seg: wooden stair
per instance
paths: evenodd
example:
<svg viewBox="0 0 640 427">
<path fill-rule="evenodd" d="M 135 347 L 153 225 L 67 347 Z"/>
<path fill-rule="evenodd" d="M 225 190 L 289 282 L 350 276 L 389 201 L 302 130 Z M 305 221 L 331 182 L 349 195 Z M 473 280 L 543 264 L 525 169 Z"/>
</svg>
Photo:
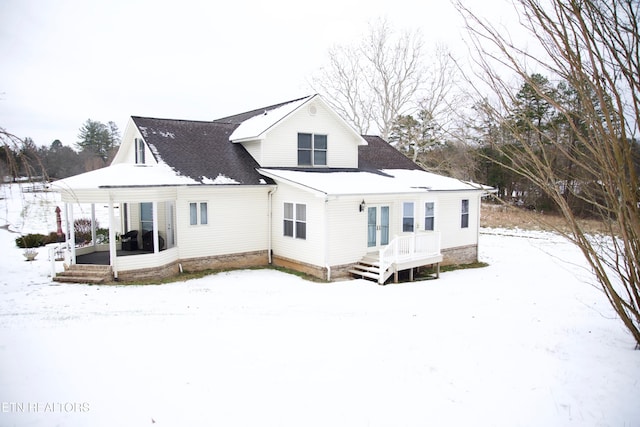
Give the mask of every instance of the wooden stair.
<svg viewBox="0 0 640 427">
<path fill-rule="evenodd" d="M 86 264 L 74 264 L 54 276 L 53 280 L 57 282 L 68 283 L 75 283 L 98 284 L 109 282 L 113 280 L 113 276 L 111 266 Z"/>
<path fill-rule="evenodd" d="M 376 282 L 378 282 L 380 277 L 380 263 L 378 258 L 371 254 L 368 254 L 363 258 L 349 270 L 349 274 L 350 273 L 357 277 L 374 280 Z"/>
</svg>

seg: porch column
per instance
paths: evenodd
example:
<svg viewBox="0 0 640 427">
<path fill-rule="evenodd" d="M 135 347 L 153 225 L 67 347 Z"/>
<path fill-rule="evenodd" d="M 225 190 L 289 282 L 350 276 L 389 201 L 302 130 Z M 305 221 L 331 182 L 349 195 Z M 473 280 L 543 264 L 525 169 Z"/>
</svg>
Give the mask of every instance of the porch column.
<svg viewBox="0 0 640 427">
<path fill-rule="evenodd" d="M 68 240 L 70 245 L 71 253 L 71 264 L 76 264 L 76 246 L 75 235 L 74 222 L 73 207 L 73 203 L 67 203 L 67 223 L 69 230 Z"/>
<path fill-rule="evenodd" d="M 117 264 L 117 246 L 115 228 L 115 221 L 113 205 L 113 200 L 110 195 L 108 208 L 109 220 L 109 240 L 110 262 L 114 278 L 116 281 L 118 277 Z"/>
<path fill-rule="evenodd" d="M 91 203 L 91 228 L 92 246 L 95 248 L 97 244 L 96 235 L 96 229 L 95 208 L 95 203 Z"/>
<path fill-rule="evenodd" d="M 154 253 L 158 253 L 159 251 L 159 242 L 158 219 L 158 202 L 153 200 L 152 205 L 153 228 L 153 241 Z"/>
</svg>

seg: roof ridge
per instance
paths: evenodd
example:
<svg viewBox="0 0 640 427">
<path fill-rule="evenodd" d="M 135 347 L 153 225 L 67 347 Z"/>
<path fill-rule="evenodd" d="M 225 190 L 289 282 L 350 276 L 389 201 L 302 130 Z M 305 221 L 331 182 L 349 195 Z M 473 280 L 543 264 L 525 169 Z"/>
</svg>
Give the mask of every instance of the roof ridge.
<svg viewBox="0 0 640 427">
<path fill-rule="evenodd" d="M 131 118 L 134 119 L 160 120 L 163 121 L 184 122 L 200 123 L 215 124 L 216 122 L 208 120 L 202 120 L 182 119 L 162 118 L 156 117 L 140 116 L 136 116 L 132 115 Z"/>
<path fill-rule="evenodd" d="M 294 102 L 301 101 L 301 100 L 311 98 L 318 94 L 313 94 L 287 101 L 259 108 L 236 114 L 220 118 L 213 120 L 213 122 L 218 123 L 239 123 L 247 120 L 252 117 L 257 115 L 262 114 L 266 111 L 272 110 Z"/>
</svg>

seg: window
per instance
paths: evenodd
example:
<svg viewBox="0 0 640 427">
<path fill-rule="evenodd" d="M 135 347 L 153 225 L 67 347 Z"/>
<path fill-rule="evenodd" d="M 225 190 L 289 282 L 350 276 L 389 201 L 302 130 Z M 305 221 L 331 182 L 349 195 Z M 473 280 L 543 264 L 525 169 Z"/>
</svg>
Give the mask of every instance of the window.
<svg viewBox="0 0 640 427">
<path fill-rule="evenodd" d="M 403 221 L 402 226 L 403 232 L 414 232 L 414 202 L 403 202 Z"/>
<path fill-rule="evenodd" d="M 425 205 L 425 215 L 424 226 L 425 230 L 432 231 L 434 230 L 435 215 L 435 203 L 433 202 L 426 202 Z"/>
<path fill-rule="evenodd" d="M 135 163 L 138 164 L 145 164 L 145 147 L 144 142 L 143 140 L 139 138 L 135 138 Z"/>
<path fill-rule="evenodd" d="M 468 228 L 469 226 L 469 200 L 467 199 L 463 199 L 461 205 L 461 228 Z"/>
<path fill-rule="evenodd" d="M 298 166 L 327 166 L 327 135 L 321 135 L 305 133 L 298 133 Z"/>
<path fill-rule="evenodd" d="M 204 225 L 208 224 L 208 208 L 206 202 L 190 202 L 190 225 L 197 225 L 199 224 Z"/>
<path fill-rule="evenodd" d="M 284 229 L 283 234 L 286 236 L 302 239 L 306 239 L 306 205 L 304 204 L 284 203 L 283 225 Z"/>
<path fill-rule="evenodd" d="M 153 230 L 153 208 L 152 203 L 148 202 L 140 203 L 140 221 L 142 233 L 143 234 L 146 232 Z"/>
</svg>

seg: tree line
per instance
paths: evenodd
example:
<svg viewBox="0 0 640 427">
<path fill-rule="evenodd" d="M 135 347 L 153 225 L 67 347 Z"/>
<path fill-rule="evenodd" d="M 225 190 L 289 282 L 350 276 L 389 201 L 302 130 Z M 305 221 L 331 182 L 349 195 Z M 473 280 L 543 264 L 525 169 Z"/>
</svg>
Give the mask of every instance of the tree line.
<svg viewBox="0 0 640 427">
<path fill-rule="evenodd" d="M 374 25 L 360 43 L 331 49 L 327 66 L 314 75 L 310 84 L 325 96 L 363 134 L 374 128 L 404 153 L 429 170 L 494 186 L 501 200 L 562 215 L 566 228 L 556 230 L 579 248 L 592 271 L 596 283 L 640 348 L 640 151 L 638 139 L 640 132 L 640 2 L 636 0 L 548 0 L 515 0 L 511 3 L 518 18 L 512 26 L 528 36 L 526 45 L 460 0 L 451 0 L 466 26 L 470 58 L 464 67 L 447 55 L 424 55 L 420 33 L 394 33 L 386 21 Z M 599 219 L 609 230 L 606 236 L 591 236 L 578 219 L 585 216 Z"/>
<path fill-rule="evenodd" d="M 120 133 L 117 125 L 113 122 L 104 123 L 87 119 L 79 130 L 78 139 L 73 148 L 62 144 L 60 140 L 56 139 L 48 146 L 38 147 L 30 137 L 19 138 L 0 128 L 0 172 L 5 181 L 15 181 L 26 177 L 31 178 L 50 180 L 60 179 L 107 166 L 115 155 L 120 144 Z"/>
</svg>

